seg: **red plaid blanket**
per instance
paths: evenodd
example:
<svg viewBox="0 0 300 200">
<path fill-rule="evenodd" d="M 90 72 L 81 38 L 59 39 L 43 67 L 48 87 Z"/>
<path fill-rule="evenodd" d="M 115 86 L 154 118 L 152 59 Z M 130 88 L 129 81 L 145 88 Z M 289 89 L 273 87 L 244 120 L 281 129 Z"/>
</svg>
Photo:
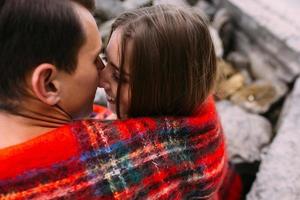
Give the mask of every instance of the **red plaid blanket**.
<svg viewBox="0 0 300 200">
<path fill-rule="evenodd" d="M 118 120 L 114 121 L 85 120 L 72 123 L 62 127 L 22 144 L 0 150 L 0 199 L 123 199 L 192 199 L 196 197 L 206 199 L 215 198 L 227 166 L 227 162 L 224 150 L 224 139 L 218 117 L 215 111 L 214 102 L 210 99 L 199 111 L 196 116 L 178 118 L 172 117 L 130 119 L 123 121 Z"/>
</svg>

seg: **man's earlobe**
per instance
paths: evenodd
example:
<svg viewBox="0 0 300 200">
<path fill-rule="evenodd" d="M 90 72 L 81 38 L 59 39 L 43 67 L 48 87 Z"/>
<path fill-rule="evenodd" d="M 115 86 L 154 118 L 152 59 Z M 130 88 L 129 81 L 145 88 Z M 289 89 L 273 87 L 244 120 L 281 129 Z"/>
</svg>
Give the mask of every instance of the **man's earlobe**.
<svg viewBox="0 0 300 200">
<path fill-rule="evenodd" d="M 55 80 L 57 79 L 57 70 L 55 66 L 54 65 L 45 63 L 40 65 L 35 68 L 32 74 L 31 81 L 33 94 L 39 99 L 43 102 L 51 106 L 57 104 L 60 100 L 59 91 L 60 87 L 59 86 L 59 81 Z"/>
</svg>

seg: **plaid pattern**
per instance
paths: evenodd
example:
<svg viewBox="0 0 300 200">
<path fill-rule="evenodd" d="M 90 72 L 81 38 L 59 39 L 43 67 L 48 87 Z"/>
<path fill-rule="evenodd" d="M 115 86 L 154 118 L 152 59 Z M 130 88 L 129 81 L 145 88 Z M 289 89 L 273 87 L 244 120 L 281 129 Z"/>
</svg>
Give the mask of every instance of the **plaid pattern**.
<svg viewBox="0 0 300 200">
<path fill-rule="evenodd" d="M 214 102 L 210 99 L 201 109 L 196 116 L 177 118 L 171 117 L 130 119 L 123 121 L 108 121 L 90 120 L 78 121 L 60 128 L 29 141 L 23 144 L 0 150 L 0 199 L 112 199 L 207 199 L 217 196 L 217 192 L 226 170 L 227 162 L 224 149 L 224 140 L 218 117 L 215 111 Z"/>
</svg>

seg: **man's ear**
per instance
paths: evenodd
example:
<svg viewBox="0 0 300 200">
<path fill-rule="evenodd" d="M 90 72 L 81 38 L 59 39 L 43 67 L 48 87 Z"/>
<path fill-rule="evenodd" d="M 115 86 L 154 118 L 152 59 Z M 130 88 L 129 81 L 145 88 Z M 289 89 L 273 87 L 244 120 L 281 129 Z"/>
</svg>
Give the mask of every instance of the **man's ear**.
<svg viewBox="0 0 300 200">
<path fill-rule="evenodd" d="M 57 76 L 58 72 L 55 66 L 50 64 L 41 64 L 35 68 L 32 74 L 31 79 L 32 88 L 33 92 L 37 98 L 38 98 L 43 102 L 51 106 L 57 104 L 60 100 L 60 87 L 58 79 L 57 81 Z"/>
</svg>

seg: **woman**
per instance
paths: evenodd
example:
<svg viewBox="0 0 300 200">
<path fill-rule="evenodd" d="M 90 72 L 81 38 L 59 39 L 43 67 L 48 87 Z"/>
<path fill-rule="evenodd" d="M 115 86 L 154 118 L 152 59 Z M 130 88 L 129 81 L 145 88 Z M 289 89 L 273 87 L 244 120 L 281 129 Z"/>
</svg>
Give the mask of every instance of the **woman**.
<svg viewBox="0 0 300 200">
<path fill-rule="evenodd" d="M 190 152 L 203 151 L 202 156 L 189 160 L 193 162 L 201 160 L 200 166 L 215 172 L 209 175 L 204 173 L 205 181 L 200 179 L 189 185 L 191 190 L 178 190 L 172 194 L 181 198 L 207 198 L 214 199 L 218 198 L 225 199 L 238 199 L 239 191 L 226 193 L 231 182 L 227 182 L 222 188 L 222 194 L 217 192 L 226 170 L 226 157 L 224 153 L 224 146 L 223 137 L 211 95 L 217 75 L 216 58 L 213 44 L 205 21 L 200 14 L 190 10 L 167 5 L 161 5 L 127 12 L 118 17 L 113 24 L 108 44 L 103 58 L 106 62 L 106 67 L 101 71 L 103 79 L 100 83 L 107 95 L 108 108 L 117 114 L 118 118 L 122 119 L 146 116 L 194 116 L 207 118 L 214 122 L 215 130 L 204 131 L 202 136 L 196 135 L 190 136 L 195 143 L 188 141 L 177 136 L 178 148 L 183 148 L 179 143 L 184 141 L 191 145 Z M 184 175 L 179 175 L 183 180 L 197 171 L 195 165 L 186 167 L 191 171 Z M 205 151 L 200 146 L 211 149 L 211 156 L 205 155 Z M 200 120 L 198 125 L 205 125 L 208 121 Z M 235 188 L 240 189 L 238 178 Z M 202 160 L 203 156 L 209 156 L 208 160 Z M 204 184 L 198 188 L 192 188 L 198 184 Z M 226 181 L 228 181 L 229 173 L 228 170 Z M 160 184 L 166 184 L 163 179 Z M 170 192 L 165 198 L 170 198 Z M 237 179 L 234 175 L 230 178 Z M 182 164 L 179 158 L 177 162 Z M 182 156 L 186 156 L 183 152 Z M 205 138 L 200 138 L 205 135 Z"/>
</svg>

